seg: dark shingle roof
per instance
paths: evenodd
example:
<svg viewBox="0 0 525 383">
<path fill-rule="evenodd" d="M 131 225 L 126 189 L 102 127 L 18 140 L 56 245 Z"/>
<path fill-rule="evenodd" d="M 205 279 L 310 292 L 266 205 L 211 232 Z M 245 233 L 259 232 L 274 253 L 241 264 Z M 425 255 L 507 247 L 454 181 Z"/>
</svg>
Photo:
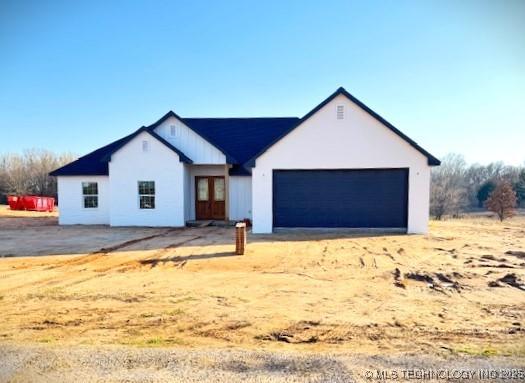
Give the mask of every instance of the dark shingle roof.
<svg viewBox="0 0 525 383">
<path fill-rule="evenodd" d="M 116 148 L 121 146 L 123 142 L 127 142 L 131 134 L 94 151 L 62 167 L 57 169 L 50 173 L 51 176 L 68 175 L 68 176 L 81 175 L 108 175 L 108 162 L 103 160 L 107 155 L 114 152 Z"/>
<path fill-rule="evenodd" d="M 140 133 L 146 132 L 158 140 L 170 149 L 178 154 L 181 162 L 192 163 L 192 161 L 183 153 L 154 132 L 150 131 L 146 127 L 142 127 L 133 133 L 94 151 L 50 173 L 51 176 L 63 176 L 86 175 L 109 175 L 108 164 L 112 154 L 121 148 Z"/>
<path fill-rule="evenodd" d="M 108 175 L 108 162 L 112 154 L 123 146 L 142 131 L 147 131 L 179 154 L 184 162 L 192 162 L 189 158 L 154 132 L 155 128 L 168 118 L 173 116 L 181 120 L 190 128 L 224 153 L 227 159 L 233 166 L 230 170 L 230 175 L 250 175 L 249 171 L 242 166 L 246 161 L 272 141 L 281 135 L 300 119 L 293 117 L 265 118 L 182 118 L 170 111 L 158 121 L 150 126 L 141 128 L 134 133 L 92 152 L 65 166 L 50 173 L 54 176 L 91 175 Z"/>
<path fill-rule="evenodd" d="M 150 126 L 141 128 L 132 134 L 94 151 L 65 166 L 49 174 L 54 175 L 108 175 L 108 162 L 114 152 L 119 149 L 140 132 L 146 131 L 177 153 L 183 162 L 192 163 L 190 159 L 179 150 L 155 133 L 154 129 L 170 117 L 175 117 L 222 152 L 225 156 L 228 163 L 233 165 L 230 171 L 230 175 L 249 175 L 256 159 L 274 144 L 294 129 L 333 99 L 340 94 L 344 95 L 401 138 L 421 153 L 427 157 L 429 165 L 433 166 L 441 164 L 439 160 L 433 156 L 379 115 L 373 111 L 341 87 L 325 100 L 300 119 L 295 117 L 259 118 L 183 118 L 171 111 Z"/>
<path fill-rule="evenodd" d="M 281 118 L 182 118 L 183 122 L 214 145 L 222 149 L 235 159 L 234 163 L 239 164 L 243 164 L 270 142 L 278 137 L 299 121 L 298 117 L 283 117 Z"/>
</svg>

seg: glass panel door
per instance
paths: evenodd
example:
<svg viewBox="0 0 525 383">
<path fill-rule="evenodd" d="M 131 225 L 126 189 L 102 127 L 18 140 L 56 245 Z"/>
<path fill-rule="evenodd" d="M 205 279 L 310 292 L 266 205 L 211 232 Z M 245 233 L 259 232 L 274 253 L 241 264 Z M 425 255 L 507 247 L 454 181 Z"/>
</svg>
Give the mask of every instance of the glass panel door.
<svg viewBox="0 0 525 383">
<path fill-rule="evenodd" d="M 199 178 L 198 181 L 198 187 L 197 185 L 198 192 L 198 196 L 197 197 L 198 201 L 208 201 L 209 199 L 209 185 L 208 178 Z"/>
<path fill-rule="evenodd" d="M 225 179 L 223 178 L 215 178 L 214 181 L 214 200 L 217 201 L 224 201 L 225 199 Z"/>
</svg>

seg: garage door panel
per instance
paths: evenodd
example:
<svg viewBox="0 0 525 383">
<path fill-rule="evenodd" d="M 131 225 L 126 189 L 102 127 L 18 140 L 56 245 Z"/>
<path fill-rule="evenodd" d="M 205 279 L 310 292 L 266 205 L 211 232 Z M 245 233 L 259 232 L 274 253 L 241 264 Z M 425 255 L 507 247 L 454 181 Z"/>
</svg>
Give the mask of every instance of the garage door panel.
<svg viewBox="0 0 525 383">
<path fill-rule="evenodd" d="M 275 170 L 273 176 L 273 213 L 274 227 L 407 227 L 408 169 L 348 169 L 346 170 Z"/>
</svg>

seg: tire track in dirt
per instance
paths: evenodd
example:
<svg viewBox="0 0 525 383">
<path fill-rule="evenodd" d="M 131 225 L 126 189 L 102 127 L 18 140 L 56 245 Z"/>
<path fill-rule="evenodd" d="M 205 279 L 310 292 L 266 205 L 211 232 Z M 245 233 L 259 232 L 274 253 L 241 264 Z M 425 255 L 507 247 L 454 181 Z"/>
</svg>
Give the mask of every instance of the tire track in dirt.
<svg viewBox="0 0 525 383">
<path fill-rule="evenodd" d="M 145 266 L 141 263 L 145 261 L 150 261 L 157 258 L 162 259 L 162 256 L 166 255 L 169 251 L 195 240 L 203 238 L 201 234 L 178 242 L 175 242 L 157 251 L 149 256 L 124 262 L 110 267 L 104 268 L 95 269 L 94 271 L 99 272 L 105 272 L 111 270 L 117 272 L 123 272 L 132 269 L 134 269 L 138 266 Z M 126 266 L 124 267 L 116 268 L 120 266 Z"/>
<path fill-rule="evenodd" d="M 128 270 L 137 268 L 137 266 L 142 267 L 146 267 L 147 261 L 151 261 L 158 258 L 158 262 L 151 262 L 151 269 L 159 262 L 165 259 L 167 254 L 172 250 L 183 245 L 196 240 L 201 239 L 208 235 L 215 233 L 220 232 L 221 228 L 217 227 L 216 229 L 212 230 L 208 230 L 205 235 L 197 235 L 191 238 L 185 240 L 181 242 L 176 242 L 168 245 L 149 256 L 148 257 L 144 257 L 139 260 L 134 260 L 126 262 L 121 264 L 122 266 L 126 265 L 125 267 L 114 270 L 117 272 L 124 272 Z M 108 269 L 103 271 L 110 270 Z"/>
<path fill-rule="evenodd" d="M 71 259 L 67 259 L 62 261 L 56 265 L 46 266 L 46 264 L 38 265 L 42 267 L 42 270 L 46 271 L 69 266 L 77 266 L 92 262 L 110 253 L 141 242 L 164 236 L 180 229 L 178 228 L 174 228 L 163 232 L 148 236 L 134 239 L 119 243 L 115 245 L 106 248 L 102 248 L 93 252 L 91 252 L 85 255 L 75 256 Z M 18 276 L 23 273 L 34 272 L 35 268 L 35 265 L 31 265 L 27 266 L 19 266 L 14 270 L 10 271 L 9 274 L 4 274 L 0 275 L 0 279 L 5 279 Z M 12 272 L 16 271 L 16 273 Z"/>
<path fill-rule="evenodd" d="M 134 269 L 137 269 L 137 266 L 141 267 L 145 267 L 142 262 L 155 259 L 157 257 L 161 257 L 173 249 L 185 244 L 204 237 L 203 235 L 198 235 L 181 241 L 175 242 L 157 251 L 150 256 L 119 263 L 103 268 L 95 269 L 91 271 L 99 274 L 89 277 L 85 277 L 61 286 L 65 288 L 80 284 L 107 275 L 107 271 L 118 272 L 123 272 Z M 125 246 L 114 246 L 111 251 L 116 251 L 121 249 L 130 245 L 129 243 Z M 105 252 L 103 256 L 110 254 L 110 252 Z M 51 285 L 60 283 L 60 280 L 55 283 L 51 283 Z M 133 243 L 137 243 L 140 241 L 136 241 Z"/>
<path fill-rule="evenodd" d="M 91 262 L 92 260 L 97 259 L 110 253 L 138 243 L 146 241 L 170 234 L 171 232 L 182 230 L 177 228 L 172 228 L 174 229 L 169 229 L 163 232 L 143 237 L 133 239 L 111 246 L 97 250 L 86 255 L 62 262 L 62 264 L 55 267 L 74 266 L 80 265 Z"/>
<path fill-rule="evenodd" d="M 63 261 L 61 264 L 54 267 L 45 268 L 46 271 L 58 269 L 63 267 L 80 266 L 97 260 L 103 257 L 105 257 L 112 252 L 114 252 L 138 243 L 146 241 L 170 234 L 171 232 L 182 230 L 178 228 L 175 228 L 156 234 L 134 239 L 117 244 L 107 248 L 102 248 L 96 251 L 81 257 L 70 260 Z M 54 276 L 35 281 L 14 286 L 1 291 L 6 292 L 30 286 L 52 286 L 60 283 L 59 276 Z M 104 274 L 86 278 L 84 277 L 80 283 L 103 276 Z M 94 270 L 92 271 L 102 273 L 114 268 L 114 266 L 106 268 L 105 270 Z M 130 261 L 115 265 L 117 267 L 128 263 Z M 65 287 L 76 284 L 74 282 L 64 286 Z M 34 271 L 34 269 L 26 270 L 24 272 Z M 197 237 L 189 239 L 192 240 L 197 239 Z M 158 253 L 156 253 L 151 256 L 155 256 Z M 182 243 L 189 242 L 188 240 Z M 198 236 L 200 239 L 202 236 Z"/>
</svg>

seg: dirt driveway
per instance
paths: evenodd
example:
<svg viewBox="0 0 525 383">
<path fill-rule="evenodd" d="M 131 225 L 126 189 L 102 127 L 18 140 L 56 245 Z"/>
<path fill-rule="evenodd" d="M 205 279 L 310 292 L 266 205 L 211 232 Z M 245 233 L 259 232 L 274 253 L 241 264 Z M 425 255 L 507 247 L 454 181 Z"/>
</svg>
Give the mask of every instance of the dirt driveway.
<svg viewBox="0 0 525 383">
<path fill-rule="evenodd" d="M 354 353 L 379 355 L 421 352 L 433 355 L 500 355 L 524 360 L 525 350 L 525 216 L 501 223 L 487 217 L 431 222 L 429 235 L 363 235 L 340 232 L 317 233 L 301 232 L 249 237 L 246 256 L 233 256 L 233 230 L 229 228 L 174 229 L 120 228 L 43 225 L 39 221 L 19 226 L 13 221 L 27 218 L 3 218 L 0 225 L 0 276 L 0 298 L 2 306 L 0 341 L 9 344 L 41 344 L 55 347 L 124 345 L 128 346 L 193 348 L 226 347 L 279 351 Z"/>
</svg>

